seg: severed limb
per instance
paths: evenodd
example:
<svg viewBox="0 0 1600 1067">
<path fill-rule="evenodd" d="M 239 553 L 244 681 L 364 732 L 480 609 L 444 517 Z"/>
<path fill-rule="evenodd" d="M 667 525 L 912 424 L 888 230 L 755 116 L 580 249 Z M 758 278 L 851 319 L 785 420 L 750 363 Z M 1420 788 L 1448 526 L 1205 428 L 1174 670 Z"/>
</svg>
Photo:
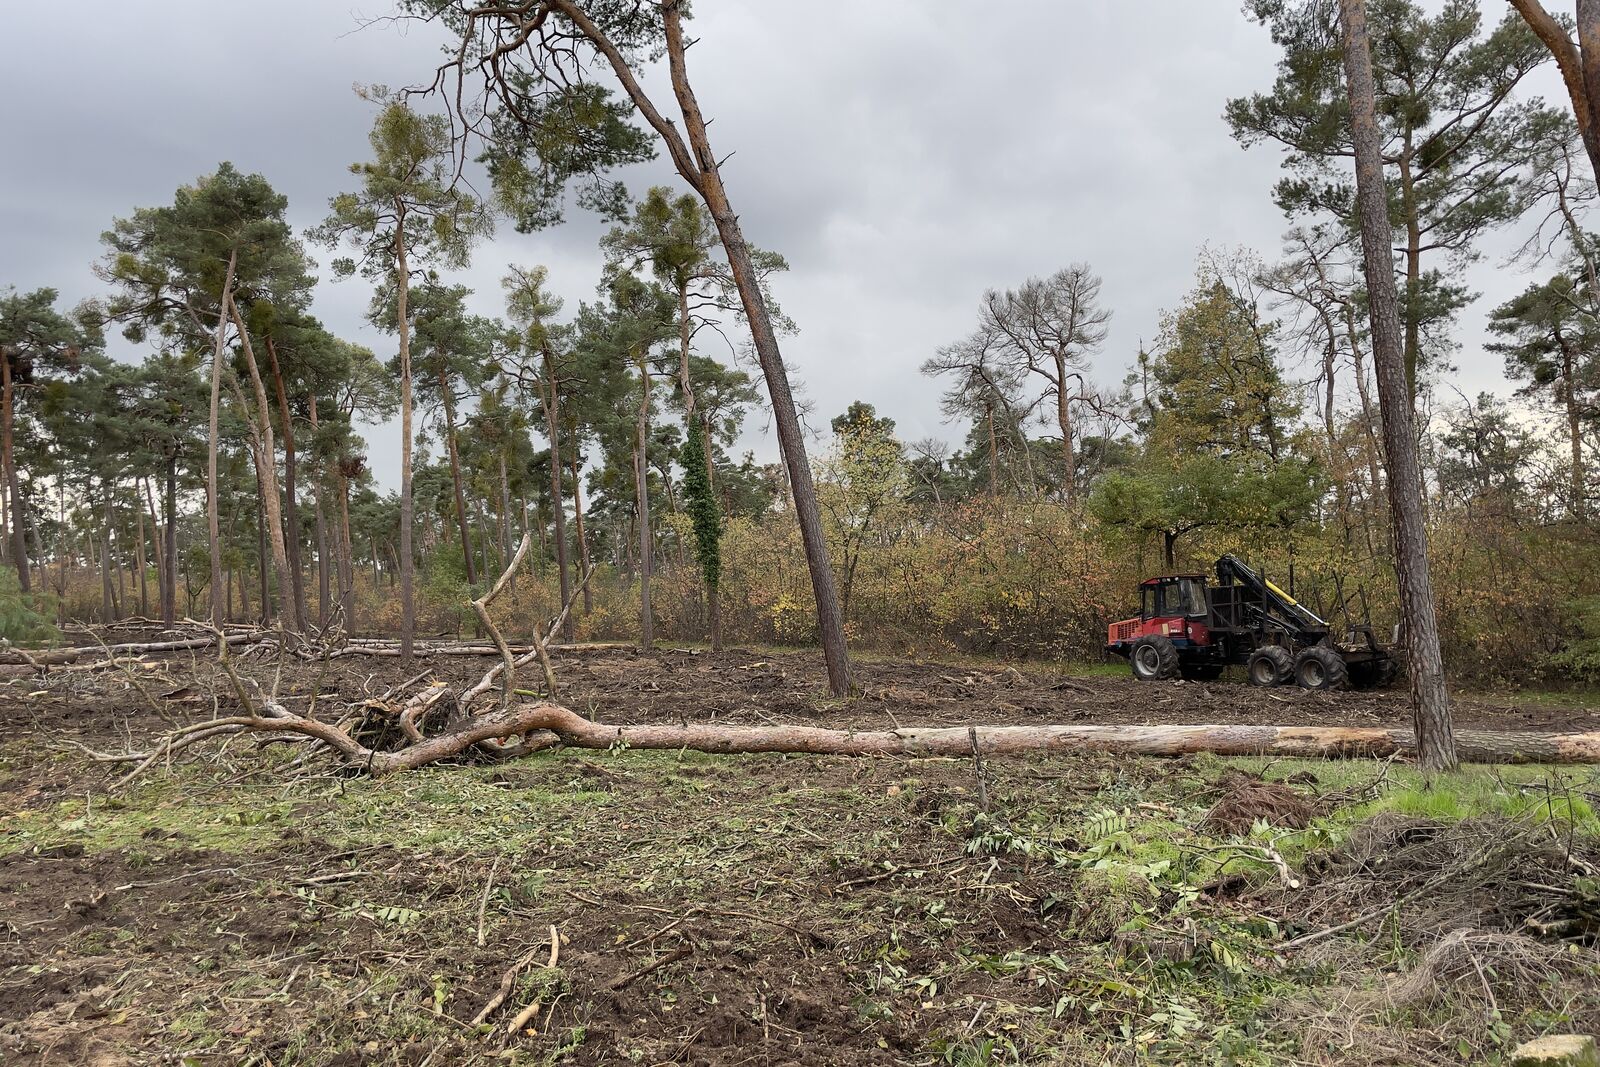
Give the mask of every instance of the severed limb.
<svg viewBox="0 0 1600 1067">
<path fill-rule="evenodd" d="M 501 708 L 509 707 L 515 686 L 516 662 L 510 649 L 488 610 L 488 606 L 508 585 L 524 559 L 532 543 L 532 532 L 525 532 L 511 560 L 491 589 L 481 597 L 471 602 L 471 607 L 502 657 L 502 685 Z M 541 655 L 541 661 L 546 675 L 547 691 L 553 696 L 555 691 L 553 674 L 547 656 Z M 542 644 L 536 631 L 535 646 L 542 652 Z"/>
</svg>

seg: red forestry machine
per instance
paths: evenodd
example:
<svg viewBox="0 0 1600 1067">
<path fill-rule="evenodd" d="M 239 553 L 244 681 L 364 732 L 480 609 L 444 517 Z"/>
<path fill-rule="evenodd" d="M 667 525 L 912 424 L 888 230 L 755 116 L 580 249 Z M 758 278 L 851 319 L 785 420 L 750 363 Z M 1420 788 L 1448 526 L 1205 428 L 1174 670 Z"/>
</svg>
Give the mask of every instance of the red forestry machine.
<svg viewBox="0 0 1600 1067">
<path fill-rule="evenodd" d="M 1399 673 L 1399 665 L 1392 653 L 1377 642 L 1370 626 L 1353 627 L 1343 643 L 1336 643 L 1328 623 L 1231 554 L 1222 556 L 1216 564 L 1216 584 L 1210 584 L 1203 573 L 1153 577 L 1141 583 L 1141 616 L 1109 624 L 1107 651 L 1128 658 L 1135 679 L 1152 681 L 1175 678 L 1214 680 L 1230 665 L 1243 665 L 1251 685 L 1272 686 L 1293 683 L 1308 689 L 1376 688 L 1390 685 Z"/>
</svg>

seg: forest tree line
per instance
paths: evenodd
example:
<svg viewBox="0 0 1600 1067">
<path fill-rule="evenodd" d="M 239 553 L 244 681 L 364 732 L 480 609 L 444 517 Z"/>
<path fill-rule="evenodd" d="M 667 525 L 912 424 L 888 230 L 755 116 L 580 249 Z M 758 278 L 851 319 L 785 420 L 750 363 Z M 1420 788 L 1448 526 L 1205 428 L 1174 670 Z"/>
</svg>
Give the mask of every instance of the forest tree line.
<svg viewBox="0 0 1600 1067">
<path fill-rule="evenodd" d="M 0 628 L 11 639 L 41 639 L 69 620 L 196 617 L 278 625 L 299 633 L 454 633 L 474 626 L 465 603 L 501 574 L 525 530 L 535 536 L 534 564 L 500 610 L 514 634 L 576 597 L 567 637 L 809 643 L 829 630 L 805 516 L 814 511 L 844 636 L 878 648 L 1095 658 L 1108 620 L 1129 611 L 1138 579 L 1162 570 L 1204 571 L 1222 550 L 1243 554 L 1336 624 L 1399 619 L 1385 449 L 1339 48 L 1304 7 L 1256 3 L 1283 53 L 1276 83 L 1224 108 L 1238 143 L 1280 151 L 1286 173 L 1272 195 L 1290 227 L 1275 253 L 1203 248 L 1195 277 L 1119 380 L 1095 380 L 1113 313 L 1091 263 L 975 293 L 972 329 L 926 357 L 959 443 L 906 440 L 865 398 L 841 412 L 812 412 L 814 469 L 801 436 L 785 434 L 780 464 L 734 454 L 744 424 L 783 410 L 789 386 L 772 375 L 777 340 L 795 329 L 776 304 L 784 258 L 729 237 L 726 198 L 694 145 L 668 150 L 690 189 L 656 187 L 634 200 L 608 171 L 652 154 L 619 100 L 585 83 L 582 135 L 550 118 L 539 136 L 486 151 L 495 195 L 481 200 L 454 180 L 458 146 L 448 119 L 376 90 L 371 148 L 318 227 L 296 234 L 269 179 L 222 164 L 161 203 L 110 221 L 97 267 L 104 298 L 68 309 L 51 289 L 20 286 L 0 296 L 4 484 Z M 1600 681 L 1600 591 L 1595 452 L 1600 446 L 1600 286 L 1588 216 L 1596 194 L 1584 114 L 1516 91 L 1552 52 L 1521 13 L 1486 27 L 1474 2 L 1368 4 L 1403 347 L 1444 661 L 1455 679 L 1493 683 Z M 538 264 L 509 269 L 499 294 L 472 294 L 458 278 L 497 223 L 532 229 L 558 224 L 574 184 L 577 202 L 611 218 L 593 299 L 564 308 Z M 372 289 L 369 320 L 396 340 L 383 356 L 330 332 L 310 311 L 318 281 L 308 244 L 332 250 L 334 276 L 361 276 Z M 1529 285 L 1483 318 L 1463 276 L 1493 234 L 1513 234 Z M 1457 365 L 1502 360 L 1515 395 L 1462 395 L 1453 384 Z M 404 469 L 394 491 L 374 482 L 370 449 L 398 450 Z M 117 330 L 146 351 L 138 364 L 107 356 L 106 333 Z M 367 442 L 359 430 L 400 415 L 401 441 Z M 1486 323 L 1485 350 L 1462 348 L 1462 333 Z"/>
</svg>

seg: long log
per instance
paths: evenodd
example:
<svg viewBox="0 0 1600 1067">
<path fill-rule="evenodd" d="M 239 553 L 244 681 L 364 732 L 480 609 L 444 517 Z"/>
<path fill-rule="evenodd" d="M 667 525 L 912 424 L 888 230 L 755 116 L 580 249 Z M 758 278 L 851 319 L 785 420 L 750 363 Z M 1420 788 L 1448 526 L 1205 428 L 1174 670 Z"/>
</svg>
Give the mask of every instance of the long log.
<svg viewBox="0 0 1600 1067">
<path fill-rule="evenodd" d="M 39 665 L 53 665 L 71 663 L 85 656 L 112 658 L 122 654 L 133 655 L 214 647 L 217 643 L 217 637 L 208 635 L 204 637 L 154 642 L 128 643 L 109 645 L 79 646 L 32 652 L 25 655 L 18 649 L 0 651 L 0 664 L 27 664 L 29 658 Z M 226 640 L 229 645 L 251 644 L 271 635 L 269 630 L 227 635 Z"/>
<path fill-rule="evenodd" d="M 716 754 L 783 753 L 864 756 L 970 756 L 976 751 L 984 755 L 1111 753 L 1168 757 L 1203 752 L 1234 756 L 1259 755 L 1318 758 L 1383 757 L 1416 753 L 1412 732 L 1400 729 L 1240 725 L 978 726 L 904 728 L 890 731 L 852 731 L 790 725 L 756 726 L 701 724 L 608 725 L 594 722 L 556 704 L 522 704 L 476 716 L 451 732 L 428 738 L 400 751 L 365 756 L 374 774 L 416 768 L 452 756 L 484 740 L 548 731 L 546 737 L 580 748 L 689 749 Z M 1461 731 L 1456 736 L 1461 758 L 1476 763 L 1600 764 L 1600 732 L 1561 734 Z"/>
<path fill-rule="evenodd" d="M 414 654 L 418 656 L 500 656 L 500 651 L 494 644 L 472 643 L 425 645 L 419 643 L 414 646 Z M 353 642 L 333 652 L 330 658 L 343 658 L 353 656 L 384 657 L 398 657 L 399 649 L 396 643 L 385 644 L 368 641 L 357 644 Z M 546 644 L 546 651 L 551 653 L 617 650 L 638 650 L 637 642 L 596 641 L 567 644 Z M 514 655 L 534 653 L 537 648 L 532 644 L 508 643 L 508 647 Z"/>
</svg>

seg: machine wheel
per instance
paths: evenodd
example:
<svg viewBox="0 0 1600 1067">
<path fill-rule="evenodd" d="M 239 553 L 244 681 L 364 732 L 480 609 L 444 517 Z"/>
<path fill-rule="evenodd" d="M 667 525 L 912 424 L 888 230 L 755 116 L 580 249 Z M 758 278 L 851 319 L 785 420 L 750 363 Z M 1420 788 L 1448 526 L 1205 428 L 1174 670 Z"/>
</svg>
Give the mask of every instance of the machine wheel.
<svg viewBox="0 0 1600 1067">
<path fill-rule="evenodd" d="M 1214 681 L 1221 677 L 1226 665 L 1211 663 L 1197 663 L 1183 666 L 1181 670 L 1182 677 L 1187 680 L 1198 681 Z"/>
<path fill-rule="evenodd" d="M 1350 682 L 1348 665 L 1336 649 L 1319 645 L 1306 649 L 1299 654 L 1294 663 L 1294 679 L 1300 687 L 1311 690 L 1340 690 L 1349 688 Z"/>
<path fill-rule="evenodd" d="M 1179 656 L 1176 648 L 1169 638 L 1156 635 L 1150 635 L 1137 639 L 1131 648 L 1129 657 L 1134 677 L 1142 681 L 1154 681 L 1175 678 L 1179 672 Z"/>
<path fill-rule="evenodd" d="M 1267 645 L 1259 648 L 1250 656 L 1247 665 L 1247 675 L 1251 685 L 1264 687 L 1281 685 L 1290 680 L 1293 675 L 1294 663 L 1290 653 L 1279 645 Z"/>
</svg>

